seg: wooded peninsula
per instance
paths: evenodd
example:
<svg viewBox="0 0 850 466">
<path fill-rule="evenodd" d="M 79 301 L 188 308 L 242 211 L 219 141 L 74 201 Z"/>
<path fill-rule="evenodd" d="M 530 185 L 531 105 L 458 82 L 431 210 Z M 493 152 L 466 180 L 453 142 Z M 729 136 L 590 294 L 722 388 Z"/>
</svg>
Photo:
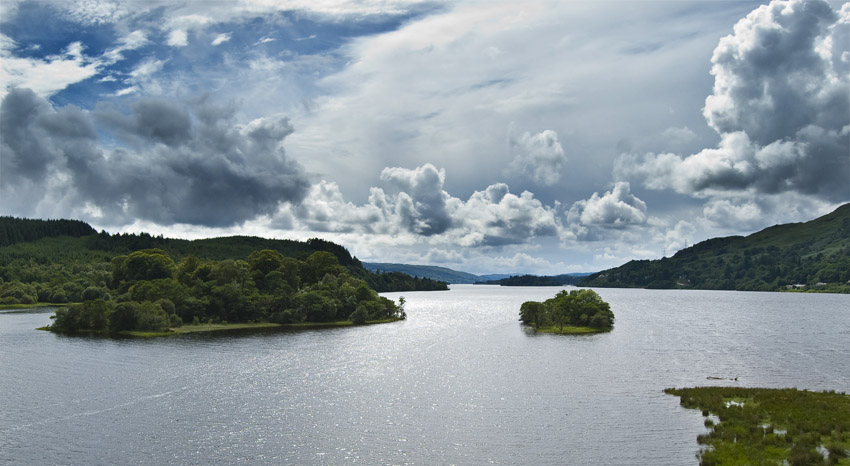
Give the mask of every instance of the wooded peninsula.
<svg viewBox="0 0 850 466">
<path fill-rule="evenodd" d="M 318 238 L 305 242 L 247 237 L 232 237 L 190 241 L 142 235 L 98 233 L 84 222 L 72 220 L 34 220 L 0 216 L 0 305 L 73 304 L 57 310 L 50 330 L 65 332 L 89 332 L 107 334 L 126 332 L 162 332 L 187 324 L 256 323 L 291 324 L 349 322 L 357 324 L 405 319 L 404 307 L 378 295 L 378 291 L 446 290 L 446 283 L 397 273 L 375 274 L 369 272 L 341 246 Z"/>
</svg>

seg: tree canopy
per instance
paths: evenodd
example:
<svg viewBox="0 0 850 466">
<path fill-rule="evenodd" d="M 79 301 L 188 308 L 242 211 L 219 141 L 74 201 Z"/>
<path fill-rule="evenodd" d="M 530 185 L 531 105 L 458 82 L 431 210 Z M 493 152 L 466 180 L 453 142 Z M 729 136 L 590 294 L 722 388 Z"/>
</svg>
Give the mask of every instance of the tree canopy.
<svg viewBox="0 0 850 466">
<path fill-rule="evenodd" d="M 158 249 L 149 249 L 115 257 L 110 264 L 112 269 L 108 287 L 94 287 L 83 290 L 83 303 L 56 310 L 50 329 L 59 332 L 77 332 L 112 333 L 126 331 L 160 332 L 189 323 L 212 323 L 271 322 L 285 324 L 308 322 L 318 323 L 350 320 L 358 324 L 370 321 L 398 320 L 406 317 L 402 306 L 380 296 L 363 280 L 353 276 L 337 262 L 336 256 L 326 251 L 316 251 L 304 261 L 287 258 L 272 250 L 255 251 L 248 255 L 247 260 L 205 260 L 189 255 L 176 264 L 167 253 Z M 20 286 L 21 293 L 26 294 L 26 287 Z"/>
<path fill-rule="evenodd" d="M 520 308 L 520 321 L 537 329 L 544 327 L 555 327 L 562 333 L 565 326 L 578 327 L 586 327 L 603 331 L 607 331 L 613 328 L 615 318 L 609 304 L 603 300 L 595 291 L 588 289 L 580 289 L 576 290 L 562 290 L 553 297 L 543 302 L 529 301 L 522 304 Z"/>
</svg>

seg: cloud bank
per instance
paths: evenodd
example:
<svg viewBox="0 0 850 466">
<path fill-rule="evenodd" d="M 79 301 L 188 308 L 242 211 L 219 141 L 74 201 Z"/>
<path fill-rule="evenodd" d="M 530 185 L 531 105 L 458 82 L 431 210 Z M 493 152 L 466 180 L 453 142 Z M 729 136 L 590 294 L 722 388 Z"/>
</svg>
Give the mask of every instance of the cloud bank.
<svg viewBox="0 0 850 466">
<path fill-rule="evenodd" d="M 0 188 L 8 210 L 25 215 L 66 216 L 85 207 L 101 224 L 119 225 L 142 219 L 165 225 L 179 223 L 209 226 L 227 226 L 276 212 L 281 202 L 298 202 L 306 195 L 310 183 L 300 165 L 285 154 L 280 142 L 294 130 L 286 118 L 263 118 L 246 125 L 236 125 L 233 120 L 234 108 L 214 105 L 207 97 L 183 105 L 157 98 L 142 98 L 135 102 L 126 114 L 106 104 L 90 112 L 71 106 L 56 109 L 46 100 L 28 89 L 12 89 L 0 104 L 0 176 L 3 182 Z M 104 145 L 100 134 L 114 142 Z"/>
</svg>

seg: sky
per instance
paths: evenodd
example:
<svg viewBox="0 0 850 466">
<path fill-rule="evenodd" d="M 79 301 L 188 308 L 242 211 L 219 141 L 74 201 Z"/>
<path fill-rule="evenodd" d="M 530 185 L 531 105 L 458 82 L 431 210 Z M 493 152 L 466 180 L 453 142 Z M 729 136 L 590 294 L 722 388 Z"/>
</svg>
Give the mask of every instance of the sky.
<svg viewBox="0 0 850 466">
<path fill-rule="evenodd" d="M 597 271 L 637 259 L 657 259 L 711 237 L 748 234 L 774 224 L 812 220 L 850 201 L 850 3 L 835 1 L 699 1 L 297 0 L 182 1 L 100 0 L 0 1 L 0 215 L 36 218 L 77 218 L 107 232 L 142 232 L 188 239 L 234 235 L 297 239 L 319 237 L 342 244 L 363 261 L 436 265 L 474 273 L 554 274 Z"/>
</svg>

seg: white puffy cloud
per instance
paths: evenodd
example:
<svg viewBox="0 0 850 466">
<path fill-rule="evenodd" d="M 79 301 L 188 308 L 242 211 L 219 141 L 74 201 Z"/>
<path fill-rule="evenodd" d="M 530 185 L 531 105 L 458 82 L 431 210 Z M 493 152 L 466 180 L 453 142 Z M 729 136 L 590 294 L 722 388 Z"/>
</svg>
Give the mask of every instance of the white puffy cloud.
<svg viewBox="0 0 850 466">
<path fill-rule="evenodd" d="M 572 223 L 579 223 L 587 226 L 591 225 L 606 228 L 621 228 L 628 225 L 643 224 L 647 219 L 646 212 L 647 208 L 646 203 L 630 193 L 630 186 L 628 182 L 617 182 L 611 191 L 608 191 L 601 195 L 595 192 L 589 199 L 578 201 L 572 206 L 568 214 L 568 220 Z"/>
<path fill-rule="evenodd" d="M 567 159 L 556 132 L 551 130 L 545 130 L 536 134 L 525 132 L 519 137 L 510 139 L 511 152 L 515 154 L 510 166 L 510 170 L 528 177 L 538 184 L 545 185 L 553 185 L 559 181 L 562 169 Z"/>
<path fill-rule="evenodd" d="M 616 161 L 615 176 L 619 179 L 641 179 L 648 188 L 660 190 L 671 189 L 679 193 L 699 197 L 708 197 L 752 193 L 773 194 L 793 192 L 835 202 L 850 199 L 850 152 L 847 147 L 850 140 L 850 75 L 842 58 L 850 47 L 850 42 L 833 39 L 846 36 L 850 21 L 850 10 L 846 3 L 838 13 L 822 0 L 774 0 L 768 5 L 760 6 L 735 25 L 733 34 L 722 38 L 713 53 L 714 93 L 706 98 L 704 113 L 707 123 L 721 135 L 719 145 L 685 157 L 669 153 L 625 154 Z"/>
<path fill-rule="evenodd" d="M 445 181 L 445 171 L 436 169 L 432 164 L 426 164 L 412 170 L 396 167 L 386 167 L 381 174 L 381 180 L 389 182 L 400 191 L 396 198 L 395 210 L 398 220 L 404 228 L 411 232 L 427 236 L 443 233 L 452 226 L 452 219 L 449 210 L 450 196 L 442 189 Z"/>
<path fill-rule="evenodd" d="M 359 205 L 346 201 L 336 183 L 323 180 L 315 184 L 298 205 L 284 205 L 276 217 L 277 221 L 296 229 L 305 229 L 338 233 L 354 233 L 404 236 L 433 244 L 457 244 L 467 247 L 497 247 L 529 243 L 537 238 L 558 237 L 560 230 L 555 207 L 546 207 L 528 191 L 515 196 L 504 183 L 494 184 L 482 191 L 475 191 L 466 202 L 451 195 L 443 189 L 446 172 L 429 164 L 413 169 L 390 167 L 383 170 L 380 178 L 392 186 L 388 193 L 379 187 L 371 187 L 368 202 Z"/>
<path fill-rule="evenodd" d="M 33 58 L 24 58 L 12 56 L 10 52 L 15 45 L 13 41 L 4 35 L 0 43 L 0 82 L 2 86 L 0 93 L 0 100 L 14 87 L 26 87 L 43 96 L 50 96 L 72 84 L 89 78 L 96 75 L 101 63 L 83 55 L 84 46 L 79 42 L 70 43 L 62 54 L 50 56 L 43 59 Z"/>
<path fill-rule="evenodd" d="M 231 33 L 223 33 L 216 35 L 216 36 L 211 43 L 212 46 L 217 46 L 222 44 L 223 43 L 230 41 L 231 37 Z"/>
<path fill-rule="evenodd" d="M 508 244 L 519 244 L 528 242 L 535 238 L 557 236 L 559 232 L 556 210 L 545 206 L 528 191 L 524 191 L 518 196 L 509 192 L 508 186 L 502 183 L 489 186 L 486 190 L 474 192 L 466 202 L 459 206 L 456 212 L 456 222 L 462 225 L 460 244 L 498 246 Z"/>
<path fill-rule="evenodd" d="M 101 56 L 87 56 L 84 43 L 78 41 L 70 42 L 62 53 L 43 58 L 19 57 L 12 53 L 17 44 L 7 36 L 0 34 L 0 96 L 0 100 L 13 88 L 17 87 L 30 89 L 40 96 L 49 97 L 73 84 L 94 77 L 106 67 L 124 59 L 124 52 L 137 49 L 149 43 L 144 31 L 136 30 L 117 40 L 116 46 L 107 50 Z"/>
</svg>

